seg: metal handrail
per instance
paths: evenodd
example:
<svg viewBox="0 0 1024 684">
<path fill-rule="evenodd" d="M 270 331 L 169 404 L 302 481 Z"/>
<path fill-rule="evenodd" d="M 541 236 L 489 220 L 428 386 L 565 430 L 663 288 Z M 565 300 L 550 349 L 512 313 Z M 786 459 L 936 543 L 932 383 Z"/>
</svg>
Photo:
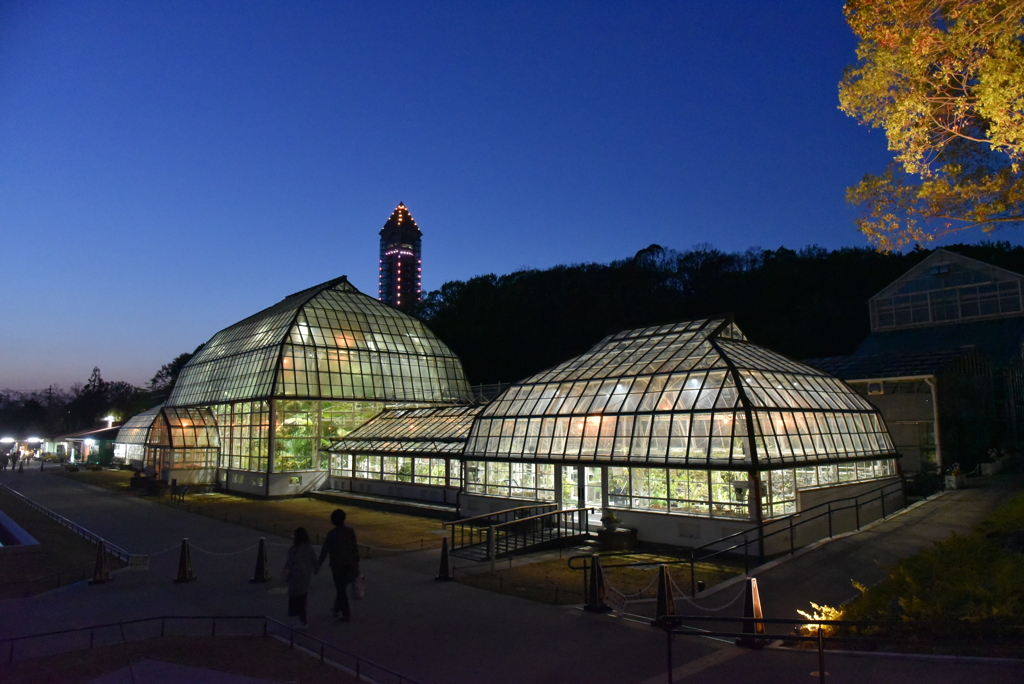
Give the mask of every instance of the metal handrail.
<svg viewBox="0 0 1024 684">
<path fill-rule="evenodd" d="M 795 553 L 795 531 L 801 525 L 816 521 L 828 515 L 829 529 L 828 539 L 833 537 L 832 520 L 833 514 L 852 509 L 856 511 L 856 529 L 860 530 L 861 526 L 860 522 L 859 507 L 872 502 L 861 503 L 860 498 L 880 493 L 883 520 L 888 517 L 885 508 L 885 496 L 890 495 L 902 490 L 902 482 L 893 482 L 850 497 L 846 497 L 814 506 L 803 511 L 765 522 L 755 527 L 728 535 L 690 550 L 689 558 L 672 561 L 661 561 L 665 565 L 679 565 L 686 564 L 690 565 L 691 596 L 696 595 L 696 581 L 695 564 L 743 548 L 744 564 L 744 574 L 749 574 L 750 568 L 749 544 L 756 542 L 761 549 L 764 540 L 778 534 L 790 533 L 790 545 L 789 554 Z M 593 554 L 581 554 L 569 558 L 567 562 L 570 569 L 584 571 L 584 578 L 589 568 L 589 560 Z M 602 567 L 622 567 L 649 566 L 650 562 L 638 562 L 605 564 L 602 560 Z M 743 541 L 724 548 L 715 549 L 698 557 L 698 552 L 710 549 L 732 539 L 742 537 Z M 636 555 L 635 552 L 617 552 L 608 554 L 600 554 L 601 558 Z M 780 524 L 780 529 L 765 533 L 764 526 Z M 822 508 L 827 510 L 810 517 L 806 514 Z M 884 490 L 890 487 L 900 487 L 887 494 Z M 754 531 L 759 535 L 752 541 L 749 536 Z M 835 505 L 853 500 L 853 504 L 842 506 Z M 583 560 L 582 565 L 573 564 L 575 560 Z M 796 518 L 802 518 L 795 522 Z"/>
<path fill-rule="evenodd" d="M 826 502 L 801 511 L 760 523 L 759 525 L 727 535 L 713 541 L 694 548 L 693 551 L 697 551 L 717 545 L 730 539 L 745 536 L 752 532 L 757 531 L 763 532 L 764 526 L 780 524 L 805 515 L 819 508 L 831 507 L 832 505 L 851 500 L 855 501 L 890 487 L 898 487 L 902 493 L 904 483 L 900 482 L 891 482 L 859 494 Z M 883 514 L 883 518 L 888 517 Z"/>
<path fill-rule="evenodd" d="M 505 544 L 504 552 L 508 554 L 544 542 L 589 534 L 589 518 L 587 514 L 596 509 L 590 507 L 571 509 L 561 509 L 501 523 L 487 527 L 485 559 L 490 561 L 492 573 L 494 570 L 499 536 Z M 538 528 L 543 529 L 543 525 L 536 524 L 547 518 L 568 518 L 569 523 L 566 527 L 572 532 L 567 535 L 562 535 L 564 520 L 560 520 L 555 527 L 560 533 L 549 539 L 545 538 L 538 542 L 537 537 Z M 508 543 L 511 538 L 512 544 Z"/>
<path fill-rule="evenodd" d="M 460 548 L 485 542 L 487 529 L 493 525 L 490 521 L 495 518 L 507 517 L 524 510 L 529 511 L 536 509 L 557 509 L 557 503 L 543 503 L 511 508 L 444 523 L 443 527 L 451 527 L 450 540 L 452 549 Z M 515 517 L 511 520 L 499 521 L 499 524 L 505 522 L 515 522 Z M 456 540 L 456 529 L 457 525 L 459 530 L 459 538 Z M 487 524 L 478 524 L 483 521 L 487 521 Z M 517 520 L 525 520 L 527 516 Z"/>
<path fill-rule="evenodd" d="M 4 484 L 0 484 L 0 489 L 13 496 L 22 502 L 78 535 L 93 543 L 103 543 L 107 551 L 132 567 L 148 567 L 148 556 L 144 555 L 133 554 L 115 545 L 84 527 L 58 514 L 28 498 Z"/>
<path fill-rule="evenodd" d="M 534 504 L 505 509 L 458 520 L 442 523 L 446 525 L 464 524 L 483 519 L 488 519 L 499 515 L 511 513 L 523 510 L 531 510 L 537 508 L 553 508 L 557 507 L 557 503 L 545 503 L 541 504 Z"/>
<path fill-rule="evenodd" d="M 26 641 L 46 639 L 56 636 L 89 632 L 89 648 L 94 648 L 96 630 L 119 628 L 122 642 L 126 644 L 123 631 L 125 626 L 160 622 L 160 636 L 166 636 L 166 621 L 212 621 L 208 636 L 217 636 L 217 621 L 255 621 L 262 622 L 261 636 L 271 636 L 269 626 L 275 625 L 287 630 L 289 637 L 289 646 L 294 649 L 296 638 L 319 647 L 318 652 L 321 663 L 325 662 L 327 650 L 331 650 L 355 661 L 355 667 L 352 671 L 357 681 L 379 681 L 379 679 L 371 680 L 362 675 L 362 671 L 370 668 L 395 677 L 398 684 L 419 684 L 418 682 L 389 668 L 321 640 L 271 617 L 263 615 L 202 615 L 198 616 L 160 616 L 115 622 L 16 637 L 0 637 L 0 645 L 7 646 L 7 664 L 14 664 L 15 644 Z"/>
<path fill-rule="evenodd" d="M 815 642 L 817 646 L 818 670 L 810 674 L 823 684 L 827 674 L 825 668 L 825 641 L 875 644 L 880 640 L 888 642 L 894 641 L 892 634 L 860 636 L 836 634 L 826 634 L 824 627 L 881 627 L 896 631 L 925 628 L 933 632 L 932 638 L 947 638 L 934 635 L 934 628 L 938 623 L 931 621 L 830 620 L 807 618 L 798 619 L 753 617 L 732 617 L 697 615 L 669 615 L 656 618 L 651 624 L 664 629 L 667 639 L 667 657 L 666 680 L 669 684 L 673 683 L 672 636 L 676 634 L 690 636 L 713 637 L 735 639 L 736 644 L 756 648 L 770 641 Z M 742 631 L 708 630 L 682 624 L 687 622 L 725 622 L 740 623 Z M 768 634 L 764 627 L 766 625 L 777 625 L 817 627 L 814 635 L 805 635 L 795 631 Z M 945 624 L 955 627 L 952 638 L 961 638 L 960 631 L 965 624 L 961 621 L 952 621 Z M 1020 632 L 1021 626 L 1009 626 L 1012 631 Z"/>
<path fill-rule="evenodd" d="M 754 528 L 730 535 L 691 550 L 689 562 L 691 578 L 691 596 L 696 594 L 695 562 L 702 561 L 737 550 L 742 546 L 746 573 L 750 572 L 749 534 L 756 530 L 759 536 L 755 539 L 759 547 L 759 560 L 764 561 L 761 552 L 764 540 L 779 534 L 789 533 L 790 537 L 789 555 L 795 553 L 796 528 L 828 516 L 828 538 L 833 538 L 833 514 L 852 509 L 856 512 L 855 530 L 861 530 L 860 514 L 861 498 L 878 493 L 882 511 L 881 521 L 888 517 L 885 507 L 886 489 L 891 486 L 899 486 L 898 492 L 902 492 L 902 482 L 887 484 L 852 497 L 846 497 L 818 505 L 797 513 L 764 523 Z M 713 550 L 697 559 L 697 552 L 719 544 L 726 540 L 743 535 L 743 541 L 727 547 Z M 764 533 L 765 525 L 783 524 L 789 523 L 772 532 Z M 808 513 L 821 508 L 827 509 L 808 518 Z M 853 504 L 835 505 L 853 500 Z M 887 494 L 895 494 L 898 490 L 893 490 Z M 799 517 L 799 521 L 793 522 Z"/>
</svg>

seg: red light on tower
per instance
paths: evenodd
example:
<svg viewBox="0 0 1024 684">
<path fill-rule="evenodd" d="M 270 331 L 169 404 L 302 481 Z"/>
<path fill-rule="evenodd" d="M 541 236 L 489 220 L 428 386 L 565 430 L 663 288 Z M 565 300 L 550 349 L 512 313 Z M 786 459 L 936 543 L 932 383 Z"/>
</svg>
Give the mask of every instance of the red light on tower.
<svg viewBox="0 0 1024 684">
<path fill-rule="evenodd" d="M 415 221 L 403 203 L 399 203 L 380 232 L 379 300 L 397 308 L 403 308 L 402 291 L 406 292 L 405 303 L 406 308 L 420 300 L 421 270 L 421 257 L 420 252 L 422 235 Z M 415 259 L 418 267 L 414 270 L 406 268 L 403 273 L 402 263 L 403 259 Z"/>
</svg>

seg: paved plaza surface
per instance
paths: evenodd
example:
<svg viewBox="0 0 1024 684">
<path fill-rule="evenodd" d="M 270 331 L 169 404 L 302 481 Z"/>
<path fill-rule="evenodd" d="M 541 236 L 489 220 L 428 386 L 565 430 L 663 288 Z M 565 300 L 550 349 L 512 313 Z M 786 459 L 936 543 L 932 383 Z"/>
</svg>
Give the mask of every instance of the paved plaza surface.
<svg viewBox="0 0 1024 684">
<path fill-rule="evenodd" d="M 585 612 L 576 608 L 540 604 L 455 583 L 435 582 L 440 552 L 429 550 L 373 557 L 362 563 L 368 586 L 366 598 L 353 604 L 353 622 L 343 624 L 329 617 L 334 588 L 326 571 L 315 578 L 310 593 L 310 634 L 340 648 L 390 668 L 422 683 L 666 682 L 666 635 L 641 621 Z M 26 471 L 23 477 L 6 477 L 3 482 L 40 504 L 80 524 L 130 552 L 151 556 L 148 570 L 120 570 L 110 584 L 78 584 L 35 597 L 0 602 L 0 638 L 162 615 L 266 615 L 286 621 L 286 598 L 279 583 L 251 584 L 258 538 L 267 536 L 270 567 L 276 572 L 282 565 L 289 540 L 48 474 Z M 811 602 L 839 603 L 852 594 L 851 577 L 871 584 L 885 574 L 880 567 L 958 529 L 964 531 L 1011 493 L 1007 487 L 992 486 L 948 493 L 858 535 L 836 540 L 757 574 L 767 617 L 796 617 L 788 612 Z M 676 636 L 672 648 L 675 681 L 814 682 L 817 654 L 773 649 L 750 651 L 707 638 Z M 830 682 L 980 681 L 1017 683 L 1024 679 L 1024 666 L 1020 662 L 829 654 L 826 666 Z M 181 538 L 189 538 L 196 582 L 175 584 Z M 720 604 L 739 590 L 739 584 L 721 589 L 702 600 L 709 606 Z M 687 612 L 688 604 L 680 602 L 679 613 Z"/>
</svg>

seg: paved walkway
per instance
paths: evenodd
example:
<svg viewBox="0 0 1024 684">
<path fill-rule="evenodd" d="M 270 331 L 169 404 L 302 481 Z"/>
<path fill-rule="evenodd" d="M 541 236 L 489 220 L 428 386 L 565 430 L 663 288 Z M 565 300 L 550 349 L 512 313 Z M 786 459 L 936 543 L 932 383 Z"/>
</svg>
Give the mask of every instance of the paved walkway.
<svg viewBox="0 0 1024 684">
<path fill-rule="evenodd" d="M 425 683 L 665 682 L 666 643 L 664 634 L 645 624 L 570 608 L 539 604 L 454 583 L 435 583 L 439 552 L 429 550 L 368 559 L 362 567 L 369 583 L 366 599 L 354 604 L 353 623 L 338 623 L 328 616 L 334 590 L 326 573 L 315 578 L 310 597 L 312 635 Z M 162 615 L 266 614 L 284 620 L 286 597 L 272 585 L 250 584 L 259 532 L 42 473 L 28 473 L 4 481 L 33 500 L 77 522 L 131 552 L 152 555 L 148 571 L 120 571 L 112 583 L 94 586 L 79 584 L 37 597 L 0 602 L 0 638 L 105 622 Z M 676 637 L 672 649 L 677 681 L 812 681 L 808 674 L 817 668 L 814 654 L 767 651 L 751 652 L 708 639 Z M 788 572 L 784 564 L 758 575 L 765 601 L 772 611 L 849 594 L 849 562 L 862 569 L 873 562 L 851 551 L 842 554 L 835 542 L 797 558 Z M 889 681 L 914 681 L 924 674 L 935 684 L 976 679 L 992 682 L 1019 682 L 1023 671 L 1020 664 L 877 658 L 829 655 L 830 682 Z M 985 495 L 964 493 L 964 498 L 948 495 L 909 513 L 897 535 L 926 542 L 928 528 L 945 537 L 934 511 L 948 507 L 950 516 L 963 524 L 965 507 L 977 514 L 995 504 Z M 181 538 L 190 538 L 196 583 L 174 584 Z M 268 537 L 271 568 L 281 567 L 288 539 Z M 825 563 L 838 563 L 846 569 L 823 572 Z M 808 574 L 821 578 L 821 588 L 808 584 Z M 801 589 L 787 592 L 775 588 L 787 584 Z M 855 538 L 841 542 L 857 546 Z"/>
<path fill-rule="evenodd" d="M 841 535 L 831 540 L 827 539 L 761 567 L 752 569 L 750 575 L 756 577 L 765 617 L 799 619 L 798 610 L 811 611 L 810 602 L 821 605 L 840 606 L 859 595 L 852 582 L 871 587 L 886 577 L 890 566 L 952 535 L 969 533 L 983 518 L 1014 494 L 1024 492 L 1024 483 L 1019 475 L 994 478 L 977 478 L 970 480 L 971 488 L 944 492 L 901 511 L 885 520 L 877 521 L 858 532 Z M 745 577 L 738 578 L 715 586 L 702 594 L 700 605 L 719 606 L 743 591 Z M 737 602 L 721 613 L 725 616 L 742 616 L 742 602 Z M 679 601 L 679 613 L 703 614 L 686 601 Z M 688 589 L 684 571 L 675 580 L 679 587 Z"/>
</svg>

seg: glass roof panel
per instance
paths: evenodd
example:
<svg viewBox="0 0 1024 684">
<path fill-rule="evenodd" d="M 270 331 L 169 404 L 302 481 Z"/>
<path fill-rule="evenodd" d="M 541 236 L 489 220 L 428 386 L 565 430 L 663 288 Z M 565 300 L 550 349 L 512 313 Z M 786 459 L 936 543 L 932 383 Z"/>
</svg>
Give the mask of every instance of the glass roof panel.
<svg viewBox="0 0 1024 684">
<path fill-rule="evenodd" d="M 418 320 L 359 292 L 343 277 L 290 296 L 279 303 L 216 334 L 185 367 L 167 404 L 171 406 L 195 406 L 278 397 L 438 403 L 468 403 L 471 395 L 459 359 Z"/>
<path fill-rule="evenodd" d="M 146 444 L 147 439 L 150 429 L 164 405 L 160 404 L 128 419 L 122 426 L 118 433 L 115 443 L 124 444 L 142 445 Z"/>
<path fill-rule="evenodd" d="M 776 467 L 780 463 L 817 463 L 869 456 L 890 457 L 895 454 L 892 443 L 875 408 L 838 379 L 750 343 L 735 325 L 720 319 L 691 321 L 675 325 L 624 332 L 607 337 L 588 352 L 510 387 L 482 410 L 470 433 L 465 452 L 467 458 L 561 461 L 658 465 L 674 467 L 748 467 L 756 454 L 759 466 Z M 538 435 L 538 440 L 516 440 L 518 434 Z"/>
<path fill-rule="evenodd" d="M 387 409 L 329 446 L 328 451 L 348 453 L 397 453 L 431 455 L 440 454 L 461 454 L 475 417 L 480 413 L 483 407 L 438 407 L 411 409 Z"/>
</svg>

